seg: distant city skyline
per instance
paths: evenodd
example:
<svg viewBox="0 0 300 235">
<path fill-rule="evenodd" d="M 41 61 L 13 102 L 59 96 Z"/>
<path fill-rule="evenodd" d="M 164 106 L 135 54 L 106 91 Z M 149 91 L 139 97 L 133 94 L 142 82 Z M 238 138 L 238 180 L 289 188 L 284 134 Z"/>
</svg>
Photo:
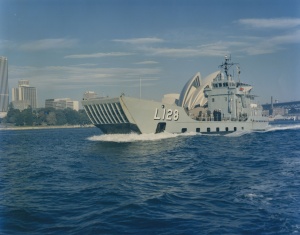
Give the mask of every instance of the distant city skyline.
<svg viewBox="0 0 300 235">
<path fill-rule="evenodd" d="M 242 81 L 254 85 L 253 93 L 260 96 L 256 99 L 262 103 L 270 103 L 271 97 L 281 102 L 296 100 L 300 100 L 300 2 L 296 0 L 237 1 L 233 0 L 224 1 L 172 0 L 159 1 L 115 0 L 91 1 L 75 0 L 71 2 L 63 0 L 27 1 L 0 1 L 0 54 L 9 59 L 8 80 L 10 89 L 17 86 L 18 80 L 30 80 L 39 91 L 38 104 L 43 107 L 45 100 L 57 97 L 69 97 L 73 100 L 81 100 L 86 91 L 92 91 L 104 96 L 117 96 L 123 93 L 129 96 L 140 97 L 140 79 L 142 83 L 142 98 L 161 100 L 164 94 L 179 93 L 187 80 L 200 71 L 202 78 L 217 70 L 225 55 L 231 55 L 232 61 L 240 64 Z"/>
</svg>

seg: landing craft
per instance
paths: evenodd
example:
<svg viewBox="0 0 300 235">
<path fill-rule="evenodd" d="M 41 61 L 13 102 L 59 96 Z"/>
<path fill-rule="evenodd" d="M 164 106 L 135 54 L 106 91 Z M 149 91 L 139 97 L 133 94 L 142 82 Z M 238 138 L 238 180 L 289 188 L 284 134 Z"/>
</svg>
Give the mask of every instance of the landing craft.
<svg viewBox="0 0 300 235">
<path fill-rule="evenodd" d="M 240 81 L 240 69 L 237 65 L 238 71 L 238 82 L 235 81 L 229 70 L 235 63 L 231 63 L 231 58 L 225 56 L 225 60 L 219 67 L 222 69 L 213 73 L 202 80 L 199 72 L 189 80 L 183 88 L 180 94 L 169 94 L 165 95 L 161 102 L 152 101 L 129 97 L 122 94 L 120 97 L 111 98 L 103 97 L 84 99 L 82 104 L 88 116 L 93 124 L 106 134 L 122 134 L 135 132 L 141 134 L 166 132 L 173 133 L 195 132 L 204 133 L 215 133 L 224 134 L 236 131 L 248 131 L 252 130 L 261 131 L 265 130 L 268 125 L 268 118 L 262 115 L 262 107 L 253 101 L 255 96 L 251 94 L 252 86 Z"/>
</svg>

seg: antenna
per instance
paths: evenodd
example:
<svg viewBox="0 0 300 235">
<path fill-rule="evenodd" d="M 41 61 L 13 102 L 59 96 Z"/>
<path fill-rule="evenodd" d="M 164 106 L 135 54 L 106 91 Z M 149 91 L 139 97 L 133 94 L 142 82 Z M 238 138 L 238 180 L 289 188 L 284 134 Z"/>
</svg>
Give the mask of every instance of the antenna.
<svg viewBox="0 0 300 235">
<path fill-rule="evenodd" d="M 231 66 L 236 65 L 238 65 L 238 63 L 232 63 L 228 62 L 231 61 L 231 53 L 229 59 L 227 55 L 225 55 L 225 62 L 224 62 L 220 65 L 218 66 L 223 69 L 224 69 L 224 70 L 227 80 L 229 80 L 230 74 L 228 72 L 231 67 Z"/>
<path fill-rule="evenodd" d="M 240 68 L 237 64 L 236 67 L 238 75 L 238 80 L 240 84 L 240 72 L 241 74 Z"/>
</svg>

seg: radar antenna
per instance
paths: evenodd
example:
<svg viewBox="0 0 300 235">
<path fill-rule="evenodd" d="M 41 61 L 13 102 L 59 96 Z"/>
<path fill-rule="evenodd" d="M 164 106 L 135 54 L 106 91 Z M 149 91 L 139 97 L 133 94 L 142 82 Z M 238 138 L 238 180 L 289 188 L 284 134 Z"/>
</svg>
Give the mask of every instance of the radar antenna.
<svg viewBox="0 0 300 235">
<path fill-rule="evenodd" d="M 230 55 L 229 59 L 227 55 L 225 55 L 225 62 L 223 62 L 220 66 L 219 64 L 219 68 L 222 68 L 224 71 L 227 79 L 228 81 L 230 76 L 229 71 L 230 67 L 234 65 L 240 65 L 237 63 L 233 63 L 229 62 L 231 61 L 231 55 Z M 238 68 L 238 74 L 240 74 L 240 70 Z"/>
</svg>

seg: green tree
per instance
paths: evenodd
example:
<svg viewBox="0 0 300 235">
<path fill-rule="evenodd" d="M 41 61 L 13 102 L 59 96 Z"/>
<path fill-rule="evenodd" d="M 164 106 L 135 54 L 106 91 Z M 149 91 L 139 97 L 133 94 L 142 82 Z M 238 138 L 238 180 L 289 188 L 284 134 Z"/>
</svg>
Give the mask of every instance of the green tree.
<svg viewBox="0 0 300 235">
<path fill-rule="evenodd" d="M 69 108 L 68 108 L 64 110 L 65 112 L 65 116 L 68 124 L 73 125 L 79 124 L 80 118 L 78 112 Z"/>
<path fill-rule="evenodd" d="M 33 116 L 32 108 L 30 107 L 28 108 L 23 110 L 21 113 L 24 123 L 24 125 L 28 126 L 32 126 L 33 124 L 34 117 Z"/>
<path fill-rule="evenodd" d="M 56 124 L 59 125 L 63 125 L 67 124 L 67 120 L 65 114 L 63 110 L 57 110 L 55 111 L 56 117 L 56 121 L 57 119 Z"/>
<path fill-rule="evenodd" d="M 14 109 L 11 105 L 8 111 L 7 115 L 5 119 L 5 122 L 10 123 L 16 123 L 16 120 L 19 118 L 20 114 L 20 110 L 16 109 Z"/>
<path fill-rule="evenodd" d="M 80 119 L 80 124 L 83 125 L 91 124 L 91 122 L 86 113 L 85 110 L 82 109 L 78 111 L 78 112 Z"/>
<path fill-rule="evenodd" d="M 48 125 L 56 125 L 56 120 L 57 122 L 56 117 L 56 116 L 55 112 L 51 112 L 47 115 L 46 120 Z"/>
<path fill-rule="evenodd" d="M 82 125 L 91 124 L 91 123 L 85 111 L 83 110 L 76 111 L 69 108 L 62 110 L 57 110 L 53 108 L 41 108 L 33 111 L 31 107 L 22 111 L 13 108 L 12 104 L 10 104 L 8 112 L 6 117 L 1 122 L 14 124 L 18 126 L 22 126 L 26 125 L 28 126 L 37 125 L 35 126 L 44 125 L 67 125 L 65 124 L 74 125 Z"/>
</svg>

